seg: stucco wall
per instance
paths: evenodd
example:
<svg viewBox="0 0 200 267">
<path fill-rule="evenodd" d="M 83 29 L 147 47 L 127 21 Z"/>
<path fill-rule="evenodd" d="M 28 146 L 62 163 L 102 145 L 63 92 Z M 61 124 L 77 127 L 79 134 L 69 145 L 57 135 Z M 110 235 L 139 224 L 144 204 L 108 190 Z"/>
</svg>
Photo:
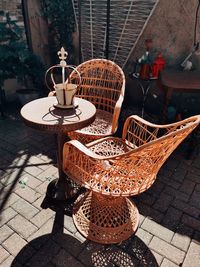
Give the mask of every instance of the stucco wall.
<svg viewBox="0 0 200 267">
<path fill-rule="evenodd" d="M 144 45 L 144 40 L 150 37 L 153 41 L 153 47 L 152 51 L 153 55 L 161 51 L 166 60 L 167 66 L 172 66 L 177 67 L 188 54 L 191 50 L 193 45 L 194 29 L 196 8 L 198 4 L 198 0 L 159 0 L 141 35 L 138 40 L 134 50 L 133 50 L 125 69 L 127 70 L 131 70 L 132 62 L 137 58 L 141 57 L 145 50 Z M 199 60 L 200 56 L 194 56 L 194 63 L 197 68 L 198 66 L 196 60 Z M 200 30 L 198 22 L 197 29 L 197 41 L 199 36 Z M 198 17 L 200 20 L 200 9 Z"/>
<path fill-rule="evenodd" d="M 148 38 L 151 38 L 153 42 L 152 55 L 154 56 L 159 52 L 161 52 L 166 61 L 166 67 L 180 68 L 180 65 L 185 58 L 190 52 L 193 46 L 194 36 L 195 13 L 198 4 L 198 0 L 158 0 L 158 1 L 147 24 L 138 40 L 136 45 L 132 52 L 124 70 L 127 77 L 126 96 L 129 104 L 133 103 L 133 105 L 141 101 L 141 91 L 138 86 L 137 83 L 128 77 L 128 73 L 132 72 L 135 59 L 141 57 L 145 51 L 144 40 Z M 150 105 L 156 107 L 156 106 L 160 100 L 162 102 L 162 94 L 155 82 L 149 92 L 151 101 Z M 194 68 L 199 69 L 200 67 L 200 55 L 195 55 L 191 58 Z M 200 11 L 199 9 L 197 29 L 197 41 L 200 41 Z M 161 98 L 153 99 L 153 93 L 161 97 Z"/>
</svg>

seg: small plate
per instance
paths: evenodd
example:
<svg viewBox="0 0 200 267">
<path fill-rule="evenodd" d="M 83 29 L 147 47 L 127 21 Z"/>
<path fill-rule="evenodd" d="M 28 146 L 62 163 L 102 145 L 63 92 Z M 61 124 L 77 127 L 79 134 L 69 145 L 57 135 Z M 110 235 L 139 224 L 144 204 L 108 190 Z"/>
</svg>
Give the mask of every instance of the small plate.
<svg viewBox="0 0 200 267">
<path fill-rule="evenodd" d="M 55 108 L 66 109 L 70 109 L 74 108 L 74 109 L 78 107 L 78 104 L 75 100 L 73 105 L 62 105 L 58 103 L 53 104 L 53 105 Z"/>
</svg>

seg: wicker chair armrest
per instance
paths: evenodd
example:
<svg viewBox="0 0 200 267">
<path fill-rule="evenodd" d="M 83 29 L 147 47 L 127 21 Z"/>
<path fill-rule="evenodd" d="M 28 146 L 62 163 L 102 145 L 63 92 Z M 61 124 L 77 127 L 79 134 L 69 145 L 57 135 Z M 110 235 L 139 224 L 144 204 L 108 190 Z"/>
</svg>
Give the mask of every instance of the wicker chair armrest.
<svg viewBox="0 0 200 267">
<path fill-rule="evenodd" d="M 125 97 L 121 94 L 119 98 L 116 103 L 114 110 L 112 124 L 112 133 L 116 133 L 115 132 L 118 126 L 118 121 L 120 114 L 121 109 L 124 98 Z"/>
<path fill-rule="evenodd" d="M 91 178 L 91 176 L 96 170 L 100 170 L 100 173 L 107 173 L 112 166 L 109 162 L 109 161 L 97 155 L 88 149 L 82 144 L 79 142 L 75 140 L 67 142 L 64 144 L 63 153 L 63 171 L 73 180 L 79 184 L 83 185 L 87 188 L 90 188 L 89 182 Z"/>
<path fill-rule="evenodd" d="M 90 157 L 96 159 L 103 159 L 106 157 L 102 157 L 98 155 L 92 151 L 80 142 L 77 140 L 73 140 L 66 142 L 64 145 L 63 150 L 63 154 L 66 155 L 66 153 L 67 147 L 72 146 L 76 148 L 81 152 Z"/>
</svg>

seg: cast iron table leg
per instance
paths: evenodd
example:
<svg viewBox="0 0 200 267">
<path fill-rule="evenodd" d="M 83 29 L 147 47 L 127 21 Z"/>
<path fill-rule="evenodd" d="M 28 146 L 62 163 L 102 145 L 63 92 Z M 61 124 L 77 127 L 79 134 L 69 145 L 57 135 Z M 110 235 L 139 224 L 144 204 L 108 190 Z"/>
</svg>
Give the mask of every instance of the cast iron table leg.
<svg viewBox="0 0 200 267">
<path fill-rule="evenodd" d="M 144 86 L 140 80 L 138 80 L 138 83 L 142 91 L 143 96 L 142 107 L 141 113 L 142 119 L 144 115 L 144 111 L 146 99 L 150 88 L 151 87 L 150 80 L 144 80 L 145 84 L 146 83 Z"/>
<path fill-rule="evenodd" d="M 68 136 L 67 135 L 62 133 L 58 133 L 57 136 L 57 158 L 58 170 L 59 178 L 52 181 L 50 183 L 48 186 L 47 191 L 47 196 L 55 200 L 63 201 L 67 201 L 68 199 L 72 197 L 72 191 L 73 191 L 72 187 L 71 182 L 68 178 L 63 171 L 63 147 L 64 143 L 70 140 Z"/>
</svg>

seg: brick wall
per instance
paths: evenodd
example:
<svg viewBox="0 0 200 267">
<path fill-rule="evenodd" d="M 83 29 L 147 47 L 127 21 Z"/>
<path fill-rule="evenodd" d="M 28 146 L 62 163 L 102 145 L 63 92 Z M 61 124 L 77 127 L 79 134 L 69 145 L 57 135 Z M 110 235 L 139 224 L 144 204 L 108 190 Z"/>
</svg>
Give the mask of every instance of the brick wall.
<svg viewBox="0 0 200 267">
<path fill-rule="evenodd" d="M 1 0 L 0 3 L 0 10 L 6 11 L 10 13 L 10 15 L 13 20 L 17 20 L 18 25 L 22 27 L 24 27 L 24 23 L 23 19 L 22 8 L 21 0 Z"/>
</svg>

